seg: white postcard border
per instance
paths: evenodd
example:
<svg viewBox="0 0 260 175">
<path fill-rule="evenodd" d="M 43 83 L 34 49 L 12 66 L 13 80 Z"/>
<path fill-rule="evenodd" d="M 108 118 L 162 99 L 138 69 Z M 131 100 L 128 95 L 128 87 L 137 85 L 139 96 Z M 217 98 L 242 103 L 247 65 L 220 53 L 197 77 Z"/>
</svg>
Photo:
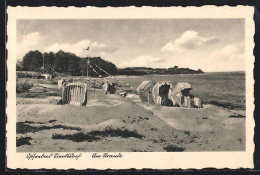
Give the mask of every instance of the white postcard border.
<svg viewBox="0 0 260 175">
<path fill-rule="evenodd" d="M 21 168 L 34 169 L 38 169 L 42 168 L 49 169 L 88 169 L 88 168 L 101 170 L 108 169 L 127 169 L 132 168 L 141 169 L 145 168 L 160 169 L 175 169 L 180 168 L 184 169 L 193 168 L 197 169 L 206 168 L 253 168 L 253 160 L 254 144 L 253 140 L 254 132 L 254 119 L 253 115 L 254 107 L 254 81 L 253 77 L 254 61 L 253 51 L 254 45 L 253 35 L 254 35 L 253 7 L 239 6 L 235 7 L 221 6 L 223 7 L 207 6 L 201 7 L 168 7 L 164 8 L 152 7 L 124 7 L 116 8 L 110 7 L 102 8 L 90 7 L 82 8 L 70 7 L 66 8 L 52 7 L 8 7 L 7 11 L 8 15 L 7 35 L 8 39 L 7 46 L 8 51 L 7 66 L 8 75 L 7 88 L 7 106 L 6 110 L 7 116 L 7 167 L 11 169 Z M 16 20 L 19 19 L 112 19 L 110 18 L 127 19 L 133 19 L 138 18 L 149 19 L 172 18 L 246 18 L 245 22 L 246 68 L 246 151 L 236 152 L 176 152 L 172 153 L 168 152 L 149 152 L 147 153 L 123 152 L 123 158 L 103 159 L 97 159 L 91 158 L 93 152 L 82 152 L 82 157 L 77 160 L 73 159 L 42 159 L 26 160 L 27 153 L 16 153 L 16 93 L 15 84 L 16 74 L 15 70 L 16 60 Z"/>
</svg>

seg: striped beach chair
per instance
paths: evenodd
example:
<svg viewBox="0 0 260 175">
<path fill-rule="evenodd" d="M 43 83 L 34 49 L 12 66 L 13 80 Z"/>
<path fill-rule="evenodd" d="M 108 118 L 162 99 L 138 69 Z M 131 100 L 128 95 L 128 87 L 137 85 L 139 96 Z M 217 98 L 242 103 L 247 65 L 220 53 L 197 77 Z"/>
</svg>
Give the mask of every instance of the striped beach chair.
<svg viewBox="0 0 260 175">
<path fill-rule="evenodd" d="M 87 103 L 87 84 L 83 83 L 68 83 L 63 87 L 62 100 L 63 104 L 68 104 L 76 106 L 85 106 Z"/>
</svg>

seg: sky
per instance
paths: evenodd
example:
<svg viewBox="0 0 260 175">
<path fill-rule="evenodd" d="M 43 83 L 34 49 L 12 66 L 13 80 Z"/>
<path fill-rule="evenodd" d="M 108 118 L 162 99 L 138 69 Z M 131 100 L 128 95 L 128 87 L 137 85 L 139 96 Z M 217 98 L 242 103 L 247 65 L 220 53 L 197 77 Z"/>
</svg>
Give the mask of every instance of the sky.
<svg viewBox="0 0 260 175">
<path fill-rule="evenodd" d="M 57 52 L 60 50 L 73 53 L 80 57 L 95 56 L 99 56 L 104 59 L 113 63 L 119 68 L 130 67 L 138 67 L 169 68 L 175 66 L 194 69 L 201 69 L 207 72 L 230 71 L 245 71 L 245 23 L 244 19 L 64 19 L 60 20 L 52 19 L 25 19 L 27 20 L 19 19 L 17 22 L 17 50 L 16 54 L 18 59 L 22 59 L 25 54 L 31 50 L 38 50 L 43 53 L 46 52 Z M 90 51 L 85 50 L 90 45 Z"/>
</svg>

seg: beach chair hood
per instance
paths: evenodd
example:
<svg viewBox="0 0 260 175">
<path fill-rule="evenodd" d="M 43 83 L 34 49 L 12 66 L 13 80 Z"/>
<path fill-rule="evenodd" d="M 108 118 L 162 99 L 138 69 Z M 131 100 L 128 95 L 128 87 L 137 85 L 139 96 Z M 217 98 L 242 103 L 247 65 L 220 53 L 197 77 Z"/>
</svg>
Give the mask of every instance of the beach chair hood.
<svg viewBox="0 0 260 175">
<path fill-rule="evenodd" d="M 183 90 L 188 89 L 190 89 L 191 91 L 192 88 L 190 84 L 188 83 L 178 83 L 175 87 L 173 91 L 173 94 L 177 94 Z"/>
<path fill-rule="evenodd" d="M 172 83 L 169 81 L 160 81 L 156 83 L 152 90 L 152 93 L 153 101 L 156 103 L 154 104 L 161 105 L 161 101 L 163 97 L 162 98 L 162 94 L 161 96 L 162 92 L 160 92 L 160 88 L 166 85 L 170 86 L 168 87 L 170 88 L 165 91 L 166 93 L 167 91 L 167 94 L 163 94 L 167 97 L 165 98 L 171 99 L 172 97 L 171 98 L 172 90 Z"/>
<path fill-rule="evenodd" d="M 182 92 L 180 92 L 186 89 L 187 89 L 191 90 L 192 88 L 190 84 L 188 83 L 178 83 L 175 87 L 172 93 L 172 98 L 174 99 L 175 103 L 176 103 L 180 106 L 182 106 L 181 98 L 182 96 Z"/>
<path fill-rule="evenodd" d="M 152 103 L 151 88 L 152 90 L 152 81 L 146 80 L 148 81 L 143 81 L 137 88 L 137 92 L 139 96 L 142 101 L 143 102 L 147 102 Z"/>
</svg>

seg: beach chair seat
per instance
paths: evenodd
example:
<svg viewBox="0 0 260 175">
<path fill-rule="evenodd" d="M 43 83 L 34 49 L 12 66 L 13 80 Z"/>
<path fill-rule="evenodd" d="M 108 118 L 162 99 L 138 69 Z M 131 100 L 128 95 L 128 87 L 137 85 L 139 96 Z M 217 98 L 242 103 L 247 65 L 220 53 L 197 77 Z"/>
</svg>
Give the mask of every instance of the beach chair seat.
<svg viewBox="0 0 260 175">
<path fill-rule="evenodd" d="M 196 97 L 194 97 L 194 107 L 199 108 L 201 108 L 201 99 Z"/>
<path fill-rule="evenodd" d="M 161 106 L 162 98 L 164 98 L 171 99 L 173 102 L 172 95 L 172 82 L 168 81 L 158 81 L 154 86 L 152 90 L 152 96 L 154 103 L 160 106 Z"/>
</svg>

